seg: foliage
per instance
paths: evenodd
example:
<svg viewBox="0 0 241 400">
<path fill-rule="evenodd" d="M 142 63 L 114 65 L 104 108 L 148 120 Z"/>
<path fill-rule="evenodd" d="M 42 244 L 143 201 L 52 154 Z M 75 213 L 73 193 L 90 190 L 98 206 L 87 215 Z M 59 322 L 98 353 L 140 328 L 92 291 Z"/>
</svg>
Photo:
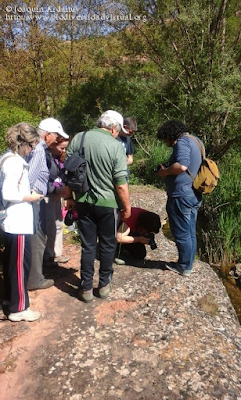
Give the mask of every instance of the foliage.
<svg viewBox="0 0 241 400">
<path fill-rule="evenodd" d="M 240 197 L 241 191 L 240 170 L 241 164 L 241 154 L 234 151 L 228 153 L 219 165 L 221 175 L 221 179 L 217 187 L 210 196 L 203 197 L 204 203 L 199 218 L 199 223 L 203 231 L 203 239 L 206 246 L 206 255 L 209 262 L 217 263 L 219 261 L 226 265 L 232 261 L 241 260 L 241 201 Z"/>
<path fill-rule="evenodd" d="M 191 131 L 202 137 L 210 154 L 215 158 L 219 158 L 229 149 L 233 142 L 240 146 L 239 121 L 241 79 L 239 67 L 241 50 L 239 37 L 240 27 L 238 1 L 216 0 L 211 2 L 207 0 L 178 3 L 168 0 L 162 2 L 123 0 L 114 4 L 107 0 L 81 3 L 69 0 L 67 4 L 73 8 L 73 20 L 55 19 L 50 25 L 46 18 L 52 16 L 43 12 L 27 21 L 6 20 L 4 13 L 0 21 L 2 29 L 2 51 L 0 59 L 2 74 L 0 85 L 2 96 L 38 113 L 40 116 L 65 114 L 67 127 L 71 134 L 94 122 L 101 111 L 107 108 L 117 108 L 126 115 L 135 115 L 143 136 L 150 136 L 160 122 L 174 118 L 182 119 L 189 127 Z M 76 21 L 77 9 L 79 14 L 129 16 L 129 21 L 87 20 Z M 56 7 L 56 1 L 37 0 L 36 4 L 39 8 Z M 32 2 L 16 0 L 16 6 L 30 6 Z M 66 6 L 65 0 L 58 2 L 58 6 Z M 7 7 L 7 2 L 3 0 L 3 10 Z"/>
<path fill-rule="evenodd" d="M 40 121 L 29 112 L 25 110 L 10 103 L 5 102 L 1 100 L 0 101 L 0 106 L 1 110 L 0 119 L 0 153 L 4 152 L 6 148 L 5 139 L 5 135 L 7 131 L 7 129 L 13 125 L 14 125 L 21 122 L 26 122 L 31 124 L 35 127 L 38 123 Z"/>
<path fill-rule="evenodd" d="M 239 201 L 241 191 L 236 170 L 241 150 L 240 117 L 241 101 L 240 97 L 241 83 L 240 65 L 241 57 L 240 4 L 238 0 L 197 0 L 177 2 L 172 0 L 157 1 L 147 0 L 122 0 L 118 2 L 91 0 L 81 2 L 74 0 L 37 0 L 33 3 L 46 11 L 32 14 L 29 19 L 6 19 L 7 1 L 3 0 L 0 18 L 0 61 L 1 73 L 0 82 L 1 98 L 23 107 L 14 113 L 15 107 L 5 103 L 2 110 L 2 136 L 8 126 L 24 119 L 31 123 L 31 114 L 25 116 L 23 109 L 30 110 L 42 117 L 52 115 L 60 118 L 67 132 L 71 134 L 92 127 L 103 110 L 115 109 L 124 115 L 135 117 L 138 123 L 135 160 L 132 170 L 131 180 L 161 185 L 152 169 L 160 162 L 165 161 L 166 149 L 156 145 L 156 131 L 159 124 L 171 119 L 180 119 L 189 127 L 190 131 L 203 139 L 209 156 L 219 161 L 224 176 L 215 192 L 203 202 L 203 218 L 210 217 L 205 239 L 209 247 L 207 252 L 212 259 L 224 256 L 223 251 L 227 252 L 227 257 L 240 257 L 239 233 Z M 73 7 L 70 20 L 58 18 L 50 21 L 46 8 L 67 6 Z M 77 20 L 77 13 L 94 16 L 117 15 L 127 18 Z M 233 170 L 228 162 L 233 146 L 239 151 L 232 161 L 236 165 Z M 32 6 L 32 0 L 16 0 L 14 6 Z M 3 135 L 0 139 L 1 151 L 4 147 Z M 217 238 L 216 244 L 212 239 L 212 235 Z"/>
<path fill-rule="evenodd" d="M 84 129 L 90 128 L 98 118 L 102 112 L 108 109 L 114 109 L 120 112 L 125 116 L 134 116 L 138 122 L 138 129 L 143 137 L 155 135 L 157 127 L 159 123 L 159 107 L 156 96 L 155 86 L 153 82 L 147 82 L 143 79 L 137 79 L 135 78 L 129 79 L 124 76 L 121 76 L 116 72 L 105 73 L 103 77 L 91 77 L 86 83 L 76 86 L 73 90 L 71 94 L 67 99 L 65 105 L 60 112 L 61 118 L 67 131 L 72 134 Z"/>
<path fill-rule="evenodd" d="M 147 15 L 147 24 L 135 24 L 131 32 L 127 30 L 123 31 L 123 43 L 128 45 L 133 60 L 138 55 L 154 62 L 159 73 L 155 78 L 157 90 L 161 88 L 159 92 L 159 101 L 161 113 L 163 120 L 177 118 L 182 120 L 189 126 L 191 131 L 198 133 L 205 143 L 208 151 L 214 158 L 219 159 L 230 147 L 234 142 L 240 147 L 239 119 L 241 78 L 239 65 L 241 52 L 241 47 L 238 39 L 240 35 L 239 4 L 236 0 L 229 2 L 225 0 L 212 2 L 208 1 L 184 1 L 178 5 L 172 1 L 156 2 L 146 1 L 136 2 L 129 0 L 127 3 L 134 13 L 141 13 Z"/>
<path fill-rule="evenodd" d="M 164 188 L 164 181 L 156 174 L 155 169 L 160 163 L 165 163 L 168 161 L 170 154 L 170 150 L 163 144 L 157 142 L 157 138 L 154 141 L 146 145 L 143 149 L 139 147 L 134 155 L 134 164 L 130 168 L 131 173 L 130 178 L 130 183 L 133 184 L 138 182 L 143 184 L 154 185 L 157 187 Z M 133 147 L 136 149 L 136 146 Z"/>
</svg>

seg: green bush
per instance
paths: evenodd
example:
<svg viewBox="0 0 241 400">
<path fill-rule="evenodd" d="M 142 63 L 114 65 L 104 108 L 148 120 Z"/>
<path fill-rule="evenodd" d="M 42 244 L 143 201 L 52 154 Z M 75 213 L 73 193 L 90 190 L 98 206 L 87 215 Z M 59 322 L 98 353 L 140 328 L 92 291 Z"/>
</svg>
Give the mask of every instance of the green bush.
<svg viewBox="0 0 241 400">
<path fill-rule="evenodd" d="M 5 136 L 8 128 L 18 123 L 22 122 L 26 122 L 31 124 L 35 127 L 38 123 L 40 118 L 35 117 L 29 112 L 21 108 L 9 103 L 2 100 L 0 100 L 0 106 L 1 110 L 0 117 L 0 153 L 4 152 L 6 148 L 5 140 Z"/>
<path fill-rule="evenodd" d="M 119 112 L 125 117 L 132 116 L 137 120 L 138 126 L 138 134 L 142 139 L 148 137 L 150 142 L 156 134 L 156 130 L 160 122 L 160 107 L 157 87 L 155 81 L 138 78 L 132 78 L 123 76 L 116 72 L 111 72 L 106 74 L 101 78 L 91 77 L 85 82 L 75 87 L 66 101 L 64 106 L 60 111 L 61 120 L 67 132 L 72 135 L 82 130 L 91 128 L 102 113 L 108 109 L 113 109 Z"/>
<path fill-rule="evenodd" d="M 168 161 L 170 154 L 170 150 L 162 143 L 157 141 L 156 137 L 151 144 L 145 144 L 145 147 L 141 148 L 134 145 L 135 149 L 134 158 L 134 162 L 130 169 L 131 173 L 130 183 L 133 184 L 137 184 L 137 183 L 153 185 L 157 187 L 164 187 L 164 180 L 159 177 L 153 170 L 161 163 L 165 163 Z"/>
<path fill-rule="evenodd" d="M 203 204 L 199 219 L 199 223 L 203 233 L 203 240 L 205 247 L 205 251 L 207 259 L 210 263 L 216 263 L 221 261 L 222 264 L 227 264 L 233 261 L 241 261 L 241 182 L 240 177 L 241 155 L 240 153 L 229 152 L 221 161 L 219 165 L 221 178 L 217 187 L 210 196 L 203 196 Z"/>
</svg>

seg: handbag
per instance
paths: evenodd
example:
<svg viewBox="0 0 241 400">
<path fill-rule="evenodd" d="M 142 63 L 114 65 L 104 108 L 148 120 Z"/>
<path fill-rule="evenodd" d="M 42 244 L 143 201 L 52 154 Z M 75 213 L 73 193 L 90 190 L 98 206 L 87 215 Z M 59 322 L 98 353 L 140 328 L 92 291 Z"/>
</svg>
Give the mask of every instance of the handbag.
<svg viewBox="0 0 241 400">
<path fill-rule="evenodd" d="M 73 225 L 74 222 L 78 220 L 78 215 L 76 210 L 69 209 L 71 210 L 68 210 L 65 216 L 64 221 L 64 222 L 66 226 L 70 226 Z"/>
</svg>

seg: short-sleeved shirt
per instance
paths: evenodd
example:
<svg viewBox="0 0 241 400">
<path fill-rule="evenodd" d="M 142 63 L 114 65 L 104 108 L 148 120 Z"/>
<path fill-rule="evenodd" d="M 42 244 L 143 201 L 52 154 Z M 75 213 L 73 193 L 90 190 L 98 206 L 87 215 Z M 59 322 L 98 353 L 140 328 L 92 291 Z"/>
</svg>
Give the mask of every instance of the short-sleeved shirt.
<svg viewBox="0 0 241 400">
<path fill-rule="evenodd" d="M 123 136 L 118 135 L 117 138 L 117 139 L 122 145 L 125 151 L 126 156 L 131 155 L 134 153 L 133 145 L 130 137 L 128 136 L 125 137 Z"/>
<path fill-rule="evenodd" d="M 197 144 L 192 139 L 187 136 L 183 136 L 177 139 L 177 143 L 174 145 L 172 154 L 169 160 L 169 166 L 176 162 L 188 168 L 195 178 L 201 163 L 202 158 L 200 150 Z M 176 197 L 189 196 L 194 194 L 193 183 L 191 178 L 187 171 L 185 171 L 178 175 L 168 175 L 165 180 L 167 191 L 168 196 L 172 197 Z M 199 139 L 195 137 L 201 143 L 202 143 Z M 196 196 L 198 194 L 195 192 Z"/>
<path fill-rule="evenodd" d="M 116 208 L 120 208 L 120 202 L 116 188 L 117 185 L 122 185 L 126 183 L 127 169 L 126 158 L 121 145 L 112 135 L 108 130 L 95 127 L 87 132 L 84 141 L 84 152 L 87 162 L 87 173 L 91 188 L 91 194 L 95 195 L 91 197 L 88 192 L 83 195 L 76 192 L 76 197 L 77 201 L 82 203 L 86 201 L 97 206 Z M 75 151 L 79 151 L 83 132 L 79 132 L 73 138 L 68 147 L 66 161 Z"/>
<path fill-rule="evenodd" d="M 121 221 L 121 223 L 124 222 L 129 227 L 131 232 L 138 232 L 138 231 L 137 227 L 136 227 L 139 216 L 141 214 L 146 212 L 146 210 L 139 208 L 135 207 L 131 207 L 131 216 L 123 221 Z"/>
</svg>

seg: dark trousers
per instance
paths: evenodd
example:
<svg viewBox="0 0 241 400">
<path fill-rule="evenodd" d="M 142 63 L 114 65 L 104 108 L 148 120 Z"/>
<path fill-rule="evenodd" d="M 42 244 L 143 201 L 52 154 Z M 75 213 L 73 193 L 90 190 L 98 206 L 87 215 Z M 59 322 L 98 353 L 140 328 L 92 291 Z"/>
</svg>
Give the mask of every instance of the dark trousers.
<svg viewBox="0 0 241 400">
<path fill-rule="evenodd" d="M 131 257 L 135 258 L 136 259 L 144 259 L 146 256 L 146 249 L 145 244 L 137 242 L 135 243 L 127 244 L 123 244 L 119 245 L 119 249 L 117 252 L 117 258 L 118 256 L 119 251 L 121 255 L 121 250 L 123 250 L 129 253 Z"/>
<path fill-rule="evenodd" d="M 106 285 L 111 281 L 113 272 L 113 261 L 115 256 L 116 246 L 116 233 L 119 220 L 119 211 L 112 208 L 92 205 L 86 202 L 87 203 L 77 203 L 78 223 L 82 248 L 81 269 L 81 278 L 80 287 L 85 290 L 91 289 L 93 284 L 94 268 L 94 262 L 96 254 L 97 238 L 99 239 L 99 254 L 100 258 L 99 281 L 99 287 L 102 287 Z"/>
<path fill-rule="evenodd" d="M 5 232 L 4 234 L 5 248 L 3 258 L 4 293 L 4 299 L 10 302 L 8 307 L 10 312 L 13 313 L 23 311 L 29 307 L 29 299 L 27 289 L 27 284 L 31 263 L 31 254 L 30 235 L 25 235 L 11 234 Z"/>
</svg>

